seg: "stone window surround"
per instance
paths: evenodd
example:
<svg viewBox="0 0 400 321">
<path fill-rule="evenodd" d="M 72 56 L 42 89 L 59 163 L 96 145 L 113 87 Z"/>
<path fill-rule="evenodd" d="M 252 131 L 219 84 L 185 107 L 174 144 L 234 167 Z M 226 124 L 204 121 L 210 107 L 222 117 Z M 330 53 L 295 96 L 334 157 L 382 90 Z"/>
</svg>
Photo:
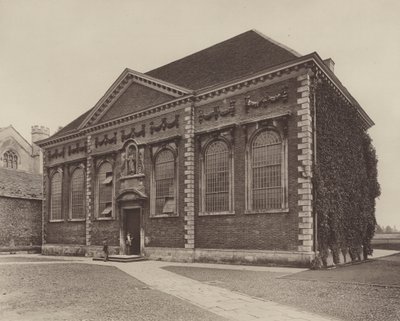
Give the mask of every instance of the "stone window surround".
<svg viewBox="0 0 400 321">
<path fill-rule="evenodd" d="M 86 174 L 85 165 L 82 163 L 70 167 L 70 172 L 69 191 L 68 189 L 69 195 L 69 199 L 68 206 L 69 204 L 68 217 L 68 221 L 85 221 L 86 219 L 86 204 L 85 200 L 86 196 Z M 83 208 L 84 214 L 82 218 L 73 218 L 72 215 L 72 180 L 74 173 L 77 169 L 82 169 L 83 171 L 83 179 L 84 183 L 83 190 Z"/>
<path fill-rule="evenodd" d="M 50 170 L 49 181 L 48 179 L 49 185 L 49 197 L 48 201 L 49 215 L 49 219 L 48 217 L 49 222 L 64 222 L 63 213 L 62 198 L 63 200 L 63 190 L 64 172 L 61 167 L 58 168 Z M 60 195 L 61 201 L 60 199 L 61 205 L 60 203 L 61 209 L 60 218 L 54 219 L 52 217 L 52 197 L 53 199 L 52 191 L 53 179 L 56 174 L 62 175 L 61 176 L 61 183 L 60 181 L 61 188 Z"/>
<path fill-rule="evenodd" d="M 255 124 L 256 128 L 253 133 L 250 134 L 246 146 L 245 184 L 246 198 L 245 214 L 262 214 L 285 213 L 289 213 L 288 202 L 288 145 L 287 136 L 285 134 L 278 121 L 272 120 L 273 124 L 271 125 L 263 125 Z M 281 156 L 282 162 L 281 170 L 282 192 L 282 204 L 281 208 L 273 209 L 264 209 L 256 210 L 252 209 L 252 161 L 252 153 L 251 149 L 254 139 L 263 131 L 268 131 L 271 130 L 278 134 L 281 138 L 282 144 Z"/>
<path fill-rule="evenodd" d="M 218 132 L 218 133 L 209 137 L 202 141 L 201 148 L 200 157 L 199 164 L 200 162 L 199 189 L 200 197 L 199 208 L 200 206 L 198 215 L 201 216 L 228 215 L 235 215 L 234 206 L 234 157 L 231 142 L 221 134 L 223 132 Z M 205 153 L 210 144 L 217 141 L 223 141 L 227 146 L 229 153 L 228 155 L 229 159 L 229 201 L 228 199 L 229 206 L 229 210 L 221 212 L 205 212 L 205 207 Z M 229 132 L 231 140 L 232 140 L 231 134 Z"/>
<path fill-rule="evenodd" d="M 179 188 L 178 184 L 179 180 L 178 165 L 178 148 L 176 142 L 164 143 L 160 146 L 151 146 L 152 156 L 151 166 L 150 185 L 150 218 L 160 218 L 179 217 Z M 174 185 L 175 207 L 175 212 L 171 214 L 157 214 L 155 210 L 156 205 L 155 204 L 156 200 L 155 195 L 156 195 L 155 172 L 155 162 L 159 154 L 166 149 L 171 151 L 174 157 L 175 162 L 174 163 L 175 167 L 174 168 Z"/>
<path fill-rule="evenodd" d="M 94 220 L 115 220 L 116 218 L 115 201 L 115 163 L 113 159 L 109 159 L 107 156 L 105 159 L 98 159 L 95 163 L 95 170 L 94 175 L 95 179 L 94 192 L 94 202 L 95 206 L 94 207 Z M 111 165 L 112 173 L 112 185 L 111 208 L 111 216 L 109 217 L 100 217 L 99 212 L 99 184 L 100 184 L 98 176 L 100 167 L 105 163 L 109 163 Z"/>
</svg>

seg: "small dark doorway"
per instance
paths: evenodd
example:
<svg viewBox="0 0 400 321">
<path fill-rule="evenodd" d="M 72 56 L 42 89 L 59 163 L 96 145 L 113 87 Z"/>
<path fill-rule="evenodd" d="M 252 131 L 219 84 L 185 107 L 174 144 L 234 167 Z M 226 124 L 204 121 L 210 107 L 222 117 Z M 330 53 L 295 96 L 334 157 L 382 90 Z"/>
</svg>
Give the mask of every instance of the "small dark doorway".
<svg viewBox="0 0 400 321">
<path fill-rule="evenodd" d="M 140 233 L 141 229 L 141 218 L 140 220 L 141 212 L 141 208 L 135 208 L 131 209 L 124 209 L 125 223 L 125 241 L 129 232 L 131 236 L 131 246 L 125 243 L 126 249 L 126 254 L 135 255 L 140 255 L 141 249 L 141 237 Z"/>
</svg>

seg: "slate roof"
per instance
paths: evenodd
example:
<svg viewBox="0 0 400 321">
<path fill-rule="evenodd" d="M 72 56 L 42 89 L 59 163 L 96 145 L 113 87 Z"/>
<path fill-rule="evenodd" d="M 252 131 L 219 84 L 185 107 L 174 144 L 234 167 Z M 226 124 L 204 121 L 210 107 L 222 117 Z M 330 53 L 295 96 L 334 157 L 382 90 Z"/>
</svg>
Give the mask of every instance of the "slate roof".
<svg viewBox="0 0 400 321">
<path fill-rule="evenodd" d="M 0 197 L 3 196 L 19 198 L 28 199 L 42 199 L 42 174 L 33 174 L 15 170 L 0 168 Z"/>
<path fill-rule="evenodd" d="M 72 132 L 77 129 L 80 125 L 90 113 L 94 108 L 93 106 L 92 108 L 88 110 L 88 111 L 81 115 L 77 118 L 52 135 L 50 138 L 53 138 L 60 137 L 71 132 Z"/>
<path fill-rule="evenodd" d="M 193 90 L 196 90 L 211 86 L 259 71 L 294 59 L 300 56 L 300 55 L 268 38 L 254 30 L 251 30 L 200 51 L 150 71 L 145 74 L 147 75 L 183 87 Z M 50 139 L 59 137 L 74 132 L 91 112 L 92 108 L 67 125 L 50 137 Z"/>
<path fill-rule="evenodd" d="M 194 90 L 202 89 L 226 81 L 254 73 L 261 70 L 298 58 L 300 55 L 289 49 L 287 49 L 256 31 L 251 30 L 193 54 L 148 72 L 146 74 L 165 81 Z"/>
</svg>

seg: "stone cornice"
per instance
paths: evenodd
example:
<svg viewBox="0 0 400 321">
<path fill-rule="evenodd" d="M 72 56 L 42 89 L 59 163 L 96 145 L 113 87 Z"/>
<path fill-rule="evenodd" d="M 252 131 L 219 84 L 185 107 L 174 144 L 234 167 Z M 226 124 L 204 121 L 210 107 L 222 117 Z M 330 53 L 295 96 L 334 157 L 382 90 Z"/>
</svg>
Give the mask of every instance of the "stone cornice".
<svg viewBox="0 0 400 321">
<path fill-rule="evenodd" d="M 284 74 L 289 74 L 292 72 L 300 70 L 301 68 L 310 69 L 320 77 L 325 78 L 336 91 L 347 103 L 356 107 L 359 115 L 363 122 L 366 129 L 374 125 L 372 120 L 353 97 L 341 83 L 337 77 L 328 68 L 316 52 L 310 54 L 280 65 L 264 70 L 246 77 L 242 77 L 224 84 L 202 90 L 196 93 L 196 101 L 206 100 L 206 99 L 236 91 L 246 87 L 278 77 Z"/>
<path fill-rule="evenodd" d="M 193 96 L 186 96 L 166 103 L 161 104 L 135 113 L 111 120 L 104 123 L 99 124 L 84 128 L 74 133 L 52 139 L 51 137 L 48 139 L 43 140 L 37 143 L 41 148 L 45 147 L 85 136 L 85 135 L 90 134 L 99 130 L 110 128 L 117 125 L 121 125 L 146 116 L 155 115 L 162 112 L 175 107 L 189 102 L 193 100 Z"/>
<path fill-rule="evenodd" d="M 180 91 L 185 96 L 135 113 L 111 120 L 104 123 L 96 124 L 87 127 L 81 128 L 76 132 L 60 137 L 53 139 L 49 138 L 41 141 L 38 145 L 44 147 L 63 142 L 64 141 L 77 138 L 95 131 L 122 124 L 138 119 L 142 117 L 158 113 L 165 110 L 190 101 L 201 101 L 224 94 L 233 93 L 244 88 L 279 77 L 283 75 L 288 75 L 293 72 L 297 72 L 303 69 L 310 70 L 318 77 L 325 79 L 348 104 L 355 106 L 366 130 L 375 124 L 358 103 L 325 64 L 316 52 L 310 54 L 259 72 L 248 76 L 239 78 L 212 88 L 207 88 L 198 92 Z M 138 77 L 145 77 L 151 80 L 149 76 L 145 75 L 126 69 L 123 74 L 127 73 L 118 81 L 122 81 L 127 75 L 134 73 Z M 154 81 L 160 82 L 155 79 Z"/>
</svg>

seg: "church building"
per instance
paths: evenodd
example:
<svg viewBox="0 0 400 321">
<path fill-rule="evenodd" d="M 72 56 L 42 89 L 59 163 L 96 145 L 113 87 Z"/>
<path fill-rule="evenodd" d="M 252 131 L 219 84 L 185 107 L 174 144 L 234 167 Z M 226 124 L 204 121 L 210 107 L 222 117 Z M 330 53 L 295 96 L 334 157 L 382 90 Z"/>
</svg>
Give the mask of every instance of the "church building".
<svg viewBox="0 0 400 321">
<path fill-rule="evenodd" d="M 43 165 L 41 149 L 34 143 L 49 137 L 49 129 L 42 126 L 32 126 L 31 131 L 31 144 L 11 125 L 6 127 L 0 128 L 0 252 L 15 252 L 20 250 L 27 251 L 40 251 L 42 240 L 42 172 Z"/>
<path fill-rule="evenodd" d="M 135 254 L 154 259 L 196 262 L 229 262 L 234 263 L 306 265 L 314 258 L 317 244 L 316 214 L 313 207 L 314 195 L 313 177 L 318 140 L 316 126 L 318 103 L 315 95 L 321 83 L 330 88 L 339 102 L 355 110 L 357 121 L 364 131 L 373 125 L 372 121 L 335 75 L 331 58 L 323 60 L 316 52 L 303 56 L 256 31 L 252 30 L 145 73 L 126 68 L 95 106 L 50 137 L 38 143 L 44 152 L 43 254 L 83 255 L 96 256 L 101 253 L 103 241 L 108 243 L 111 254 Z M 130 247 L 126 241 L 128 232 L 132 240 Z"/>
</svg>

